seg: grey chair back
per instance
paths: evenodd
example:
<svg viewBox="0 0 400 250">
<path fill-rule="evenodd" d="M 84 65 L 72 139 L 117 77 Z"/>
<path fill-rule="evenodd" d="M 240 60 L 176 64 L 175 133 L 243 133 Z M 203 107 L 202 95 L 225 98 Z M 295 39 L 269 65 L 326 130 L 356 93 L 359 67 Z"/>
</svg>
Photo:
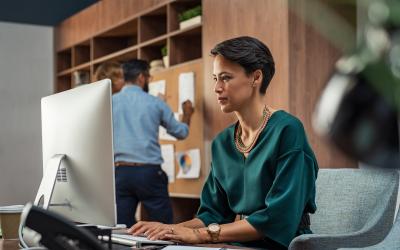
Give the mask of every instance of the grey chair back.
<svg viewBox="0 0 400 250">
<path fill-rule="evenodd" d="M 399 178 L 397 171 L 388 171 L 365 169 L 321 169 L 317 179 L 317 192 L 316 196 L 317 210 L 315 214 L 311 215 L 311 228 L 314 234 L 344 234 L 358 231 L 364 227 L 368 223 L 378 223 L 379 227 L 386 231 L 380 233 L 386 233 L 392 226 L 396 202 Z M 379 216 L 379 222 L 371 221 L 373 213 L 384 213 Z"/>
<path fill-rule="evenodd" d="M 379 243 L 375 245 L 367 247 L 359 248 L 342 248 L 338 250 L 400 250 L 400 213 L 398 213 L 397 216 L 396 220 L 391 230 L 385 239 Z"/>
</svg>

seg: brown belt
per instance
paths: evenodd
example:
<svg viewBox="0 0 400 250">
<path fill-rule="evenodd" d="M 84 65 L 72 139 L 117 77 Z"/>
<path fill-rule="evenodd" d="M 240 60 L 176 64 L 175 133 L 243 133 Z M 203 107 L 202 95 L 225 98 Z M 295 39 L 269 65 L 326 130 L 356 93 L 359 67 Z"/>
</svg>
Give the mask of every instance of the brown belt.
<svg viewBox="0 0 400 250">
<path fill-rule="evenodd" d="M 115 167 L 124 166 L 132 167 L 135 166 L 141 166 L 148 165 L 144 163 L 140 163 L 128 162 L 119 161 L 114 163 Z"/>
</svg>

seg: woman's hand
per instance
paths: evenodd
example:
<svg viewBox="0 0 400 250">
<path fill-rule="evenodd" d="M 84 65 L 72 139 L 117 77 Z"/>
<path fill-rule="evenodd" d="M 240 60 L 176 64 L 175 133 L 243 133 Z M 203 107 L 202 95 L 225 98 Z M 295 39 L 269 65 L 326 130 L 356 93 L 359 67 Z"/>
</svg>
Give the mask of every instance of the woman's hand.
<svg viewBox="0 0 400 250">
<path fill-rule="evenodd" d="M 203 243 L 207 242 L 208 233 L 206 231 L 202 232 L 200 230 L 202 229 L 194 229 L 181 226 L 173 225 L 168 225 L 171 227 L 163 229 L 162 229 L 157 232 L 159 233 L 155 233 L 149 238 L 152 240 L 168 240 L 182 243 L 195 244 Z M 203 234 L 205 233 L 206 235 Z"/>
<path fill-rule="evenodd" d="M 170 229 L 170 228 L 175 225 L 170 225 L 157 222 L 150 222 L 140 221 L 127 230 L 127 232 L 136 236 L 140 235 L 144 235 L 148 238 L 161 231 L 164 229 Z"/>
</svg>

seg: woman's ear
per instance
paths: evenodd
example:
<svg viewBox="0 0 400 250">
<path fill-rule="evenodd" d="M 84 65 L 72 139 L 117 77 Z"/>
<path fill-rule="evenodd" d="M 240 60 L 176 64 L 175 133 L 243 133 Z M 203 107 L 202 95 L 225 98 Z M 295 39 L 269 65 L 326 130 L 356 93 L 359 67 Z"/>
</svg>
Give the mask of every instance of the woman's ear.
<svg viewBox="0 0 400 250">
<path fill-rule="evenodd" d="M 261 84 L 263 79 L 263 74 L 261 70 L 259 69 L 258 69 L 254 71 L 253 76 L 254 78 L 253 83 L 256 84 Z"/>
</svg>

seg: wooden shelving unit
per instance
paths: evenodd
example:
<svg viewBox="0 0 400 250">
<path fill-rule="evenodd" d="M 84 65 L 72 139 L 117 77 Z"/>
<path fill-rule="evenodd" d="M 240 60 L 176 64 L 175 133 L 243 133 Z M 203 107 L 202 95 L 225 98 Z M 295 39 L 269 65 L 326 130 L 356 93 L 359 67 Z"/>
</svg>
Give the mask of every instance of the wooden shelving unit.
<svg viewBox="0 0 400 250">
<path fill-rule="evenodd" d="M 87 82 L 92 82 L 94 73 L 100 64 L 110 61 L 124 62 L 136 58 L 150 61 L 163 59 L 162 48 L 166 47 L 169 55 L 169 67 L 153 72 L 154 80 L 165 80 L 167 96 L 166 101 L 174 112 L 178 112 L 178 85 L 180 73 L 189 72 L 194 72 L 195 77 L 196 111 L 193 116 L 189 137 L 182 141 L 173 142 L 169 141 L 160 141 L 161 144 L 173 144 L 176 152 L 196 148 L 201 148 L 201 158 L 204 159 L 204 136 L 202 103 L 203 99 L 203 71 L 202 48 L 202 24 L 195 24 L 180 30 L 178 14 L 202 4 L 202 0 L 169 0 L 139 12 L 118 23 L 96 33 L 92 36 L 69 47 L 56 51 L 56 82 L 55 91 L 59 92 L 67 90 L 85 82 L 79 77 L 83 75 Z M 197 205 L 190 210 L 190 216 L 197 210 L 199 194 L 208 171 L 203 167 L 205 163 L 203 161 L 199 179 L 176 179 L 174 183 L 170 183 L 169 190 L 173 199 L 174 207 L 183 200 L 194 200 Z M 175 213 L 176 220 L 183 219 Z M 176 175 L 180 169 L 176 163 Z"/>
<path fill-rule="evenodd" d="M 187 62 L 202 58 L 202 24 L 196 24 L 181 30 L 179 28 L 178 14 L 197 5 L 201 5 L 201 0 L 170 0 L 163 4 L 155 6 L 130 17 L 114 26 L 100 32 L 92 37 L 73 46 L 56 52 L 57 68 L 57 76 L 55 90 L 57 92 L 63 91 L 71 88 L 76 87 L 74 74 L 78 71 L 79 74 L 85 73 L 89 74 L 89 82 L 93 81 L 93 75 L 98 66 L 102 63 L 108 61 L 115 61 L 124 62 L 136 58 L 143 59 L 149 61 L 158 59 L 162 59 L 161 49 L 166 45 L 169 57 L 169 66 L 175 66 Z"/>
</svg>

